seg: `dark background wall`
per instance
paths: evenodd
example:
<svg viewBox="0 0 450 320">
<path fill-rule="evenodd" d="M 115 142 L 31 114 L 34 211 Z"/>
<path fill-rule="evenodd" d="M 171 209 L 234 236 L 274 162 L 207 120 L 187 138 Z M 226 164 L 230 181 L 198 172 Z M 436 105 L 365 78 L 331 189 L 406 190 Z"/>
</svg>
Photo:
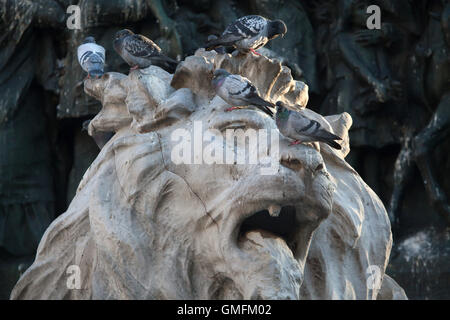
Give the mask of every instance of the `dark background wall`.
<svg viewBox="0 0 450 320">
<path fill-rule="evenodd" d="M 288 28 L 287 36 L 273 40 L 264 54 L 278 58 L 291 69 L 295 78 L 307 82 L 310 90 L 309 108 L 326 115 L 344 112 L 351 113 L 354 122 L 350 134 L 352 147 L 348 160 L 383 201 L 390 215 L 393 225 L 394 242 L 388 273 L 396 279 L 411 299 L 450 299 L 450 207 L 448 203 L 450 192 L 449 130 L 450 112 L 450 5 L 448 0 L 375 0 L 371 1 L 347 0 L 285 0 L 281 1 L 185 0 L 152 1 L 138 0 L 0 0 L 0 298 L 8 298 L 10 290 L 19 276 L 32 261 L 40 238 L 50 222 L 65 210 L 73 197 L 80 179 L 99 151 L 95 143 L 81 128 L 81 124 L 98 112 L 100 105 L 83 93 L 82 81 L 85 77 L 76 59 L 76 48 L 87 35 L 93 35 L 106 49 L 107 64 L 106 71 L 128 72 L 128 67 L 112 49 L 112 41 L 115 32 L 125 27 L 153 39 L 169 56 L 182 58 L 194 53 L 210 34 L 218 34 L 233 20 L 248 13 L 285 20 Z M 66 9 L 71 3 L 81 7 L 81 30 L 71 30 L 66 27 Z M 373 3 L 381 8 L 381 30 L 368 30 L 366 8 Z"/>
</svg>

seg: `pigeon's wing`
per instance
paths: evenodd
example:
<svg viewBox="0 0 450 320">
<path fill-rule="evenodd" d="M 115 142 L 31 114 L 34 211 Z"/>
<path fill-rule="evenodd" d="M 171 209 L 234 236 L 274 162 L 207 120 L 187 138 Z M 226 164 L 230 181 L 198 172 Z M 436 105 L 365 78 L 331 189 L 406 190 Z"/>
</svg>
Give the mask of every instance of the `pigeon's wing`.
<svg viewBox="0 0 450 320">
<path fill-rule="evenodd" d="M 88 51 L 84 52 L 79 61 L 80 61 L 80 64 L 83 70 L 87 72 L 89 71 L 89 64 L 88 62 L 91 57 L 93 54 L 93 52 L 91 51 Z"/>
<path fill-rule="evenodd" d="M 232 75 L 227 78 L 230 78 L 229 94 L 232 98 L 239 99 L 244 102 L 248 105 L 252 105 L 256 106 L 269 115 L 273 117 L 273 112 L 266 106 L 274 106 L 273 104 L 261 98 L 257 89 L 249 80 L 245 78 L 238 75 Z"/>
<path fill-rule="evenodd" d="M 230 95 L 238 96 L 242 99 L 246 101 L 250 104 L 258 106 L 268 106 L 275 107 L 275 105 L 270 102 L 265 100 L 261 98 L 260 94 L 256 87 L 246 78 L 236 75 L 232 76 L 238 79 L 241 85 L 238 91 L 234 92 L 230 92 Z"/>
<path fill-rule="evenodd" d="M 89 51 L 83 55 L 81 65 L 84 71 L 90 73 L 94 71 L 103 72 L 104 65 L 105 61 L 104 57 L 102 53 Z"/>
<path fill-rule="evenodd" d="M 153 41 L 149 39 L 144 36 L 135 34 L 129 36 L 124 39 L 124 48 L 127 52 L 136 57 L 140 57 L 142 58 L 158 56 L 160 55 L 161 50 Z"/>
<path fill-rule="evenodd" d="M 210 50 L 216 47 L 221 46 L 232 46 L 238 41 L 245 39 L 241 34 L 227 33 L 216 39 L 209 40 L 205 45 L 206 50 Z"/>
<path fill-rule="evenodd" d="M 228 26 L 220 37 L 216 39 L 212 39 L 207 43 L 205 47 L 209 49 L 218 46 L 230 46 L 239 41 L 245 39 L 252 38 L 256 36 L 262 32 L 265 27 L 267 20 L 260 16 L 254 15 L 246 16 L 236 20 Z"/>
<path fill-rule="evenodd" d="M 231 97 L 237 99 L 241 99 L 243 98 L 253 90 L 257 90 L 256 89 L 251 83 L 249 80 L 241 76 L 237 75 L 229 75 L 226 82 L 228 92 Z"/>
<path fill-rule="evenodd" d="M 303 115 L 298 112 L 291 111 L 288 125 L 292 125 L 296 133 L 302 135 L 312 137 L 322 138 L 329 139 L 340 140 L 341 138 L 324 129 L 322 125 L 317 121 L 309 118 Z"/>
<path fill-rule="evenodd" d="M 264 17 L 256 15 L 251 15 L 249 16 L 245 16 L 237 20 L 228 26 L 224 32 L 222 36 L 231 35 L 239 36 L 242 38 L 250 38 L 256 36 L 261 33 L 264 29 L 267 23 L 267 21 Z"/>
<path fill-rule="evenodd" d="M 312 141 L 317 141 L 324 142 L 337 149 L 341 149 L 341 146 L 333 140 L 343 140 L 340 137 L 326 130 L 320 123 L 301 114 L 297 112 L 291 111 L 290 116 L 288 122 L 288 126 L 294 130 L 296 134 L 302 137 L 308 137 Z"/>
<path fill-rule="evenodd" d="M 263 99 L 260 95 L 259 93 L 253 85 L 245 96 L 245 99 L 249 102 L 254 105 L 267 106 L 274 107 L 276 106 L 272 103 Z"/>
<path fill-rule="evenodd" d="M 105 59 L 102 53 L 95 52 L 90 54 L 87 60 L 90 63 L 96 63 L 103 64 L 105 61 Z"/>
<path fill-rule="evenodd" d="M 297 134 L 303 136 L 313 137 L 318 129 L 319 129 L 320 125 L 317 121 L 310 119 L 298 113 L 297 113 L 290 111 L 289 114 L 288 126 Z"/>
<path fill-rule="evenodd" d="M 85 64 L 86 66 L 86 62 L 93 59 L 98 60 L 100 60 L 102 56 L 98 55 L 99 54 L 93 51 L 86 51 L 81 55 L 80 59 L 80 63 L 82 66 L 82 68 Z"/>
</svg>

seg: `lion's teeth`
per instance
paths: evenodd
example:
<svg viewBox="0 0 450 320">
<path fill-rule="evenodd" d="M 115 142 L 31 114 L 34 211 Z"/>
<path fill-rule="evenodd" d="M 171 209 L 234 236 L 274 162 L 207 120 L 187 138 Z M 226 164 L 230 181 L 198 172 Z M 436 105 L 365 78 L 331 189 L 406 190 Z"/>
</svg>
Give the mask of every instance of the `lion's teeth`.
<svg viewBox="0 0 450 320">
<path fill-rule="evenodd" d="M 270 216 L 274 217 L 278 217 L 280 213 L 281 209 L 281 206 L 273 204 L 269 206 L 268 211 L 270 215 Z"/>
</svg>

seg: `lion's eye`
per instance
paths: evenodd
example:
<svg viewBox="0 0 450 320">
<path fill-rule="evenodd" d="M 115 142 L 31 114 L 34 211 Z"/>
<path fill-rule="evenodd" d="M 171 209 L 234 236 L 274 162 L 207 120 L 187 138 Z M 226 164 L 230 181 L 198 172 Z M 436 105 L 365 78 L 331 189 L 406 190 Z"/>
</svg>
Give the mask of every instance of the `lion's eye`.
<svg viewBox="0 0 450 320">
<path fill-rule="evenodd" d="M 220 131 L 224 131 L 228 129 L 246 129 L 248 124 L 242 121 L 236 121 L 234 122 L 226 123 L 222 124 L 219 128 L 216 128 Z"/>
<path fill-rule="evenodd" d="M 224 132 L 228 129 L 236 130 L 239 129 L 244 129 L 242 130 L 251 129 L 258 130 L 266 127 L 264 120 L 257 117 L 252 117 L 247 114 L 248 118 L 241 117 L 237 117 L 234 115 L 226 115 L 217 119 L 211 123 L 210 128 L 218 130 Z"/>
</svg>

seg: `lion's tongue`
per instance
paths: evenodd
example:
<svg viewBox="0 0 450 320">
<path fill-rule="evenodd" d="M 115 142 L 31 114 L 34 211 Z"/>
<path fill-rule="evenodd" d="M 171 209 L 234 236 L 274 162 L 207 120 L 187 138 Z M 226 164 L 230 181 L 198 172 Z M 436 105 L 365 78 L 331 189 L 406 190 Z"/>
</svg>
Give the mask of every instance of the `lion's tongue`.
<svg viewBox="0 0 450 320">
<path fill-rule="evenodd" d="M 298 263 L 294 258 L 292 252 L 289 248 L 284 240 L 267 231 L 261 230 L 251 230 L 241 237 L 240 244 L 241 249 L 252 259 L 248 264 L 245 277 L 248 282 L 246 286 L 252 289 L 247 292 L 245 299 L 298 299 L 303 273 Z"/>
</svg>

